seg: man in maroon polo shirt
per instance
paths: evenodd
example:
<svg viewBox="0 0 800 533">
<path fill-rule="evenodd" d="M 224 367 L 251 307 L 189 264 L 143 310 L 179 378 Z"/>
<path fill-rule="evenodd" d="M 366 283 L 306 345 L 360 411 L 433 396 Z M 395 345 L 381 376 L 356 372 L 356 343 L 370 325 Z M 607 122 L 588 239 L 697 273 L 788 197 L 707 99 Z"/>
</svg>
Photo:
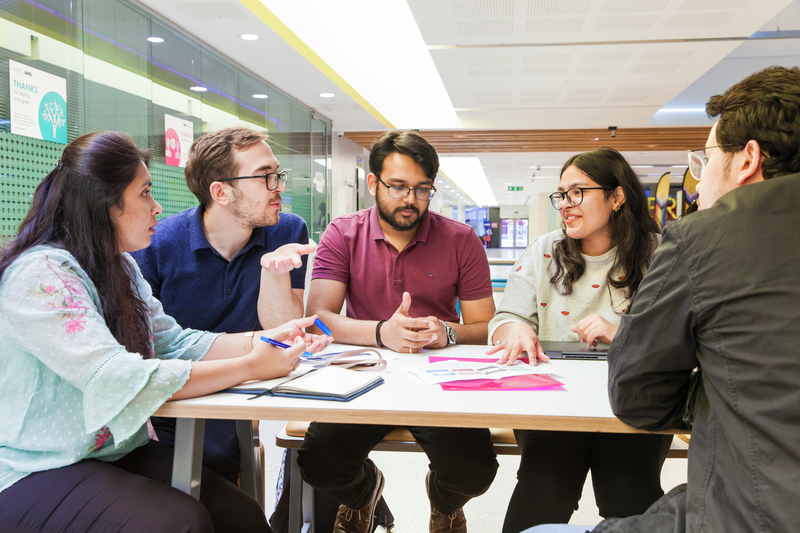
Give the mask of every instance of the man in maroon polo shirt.
<svg viewBox="0 0 800 533">
<path fill-rule="evenodd" d="M 335 219 L 323 234 L 314 263 L 306 313 L 317 314 L 331 329 L 337 342 L 384 347 L 412 354 L 424 348 L 441 348 L 451 344 L 487 344 L 488 321 L 495 312 L 488 263 L 479 238 L 469 226 L 427 210 L 435 189 L 433 183 L 438 171 L 438 156 L 434 148 L 418 134 L 410 132 L 388 132 L 376 140 L 371 149 L 368 184 L 377 204 L 371 208 Z M 341 502 L 334 533 L 371 532 L 374 509 L 384 485 L 383 476 L 367 455 L 394 426 L 327 424 L 311 425 L 297 459 L 305 481 Z M 495 476 L 497 464 L 488 429 L 409 427 L 431 461 L 426 483 L 431 505 L 430 531 L 466 532 L 466 522 L 462 508 L 468 500 L 485 492 Z M 455 301 L 460 300 L 463 323 L 459 322 Z M 340 316 L 343 301 L 347 300 L 347 316 Z"/>
</svg>

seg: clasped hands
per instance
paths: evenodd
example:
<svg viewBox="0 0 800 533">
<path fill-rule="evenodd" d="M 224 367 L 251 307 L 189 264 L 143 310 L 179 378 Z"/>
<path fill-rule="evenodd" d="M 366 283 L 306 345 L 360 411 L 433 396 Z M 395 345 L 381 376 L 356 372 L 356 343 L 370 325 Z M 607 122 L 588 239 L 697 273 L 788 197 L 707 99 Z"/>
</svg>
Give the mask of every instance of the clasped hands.
<svg viewBox="0 0 800 533">
<path fill-rule="evenodd" d="M 380 335 L 382 344 L 396 352 L 409 353 L 415 353 L 425 348 L 442 348 L 447 346 L 448 339 L 444 325 L 437 317 L 432 316 L 416 318 L 412 318 L 408 315 L 411 304 L 411 297 L 408 292 L 404 292 L 401 304 L 389 320 L 385 321 L 380 328 Z"/>
<path fill-rule="evenodd" d="M 518 322 L 505 323 L 494 332 L 493 339 L 496 344 L 486 352 L 488 356 L 502 351 L 497 363 L 512 365 L 519 357 L 523 351 L 528 352 L 531 365 L 536 365 L 539 361 L 549 361 L 549 357 L 544 353 L 537 335 L 530 325 Z M 619 328 L 597 314 L 582 319 L 577 325 L 570 326 L 571 331 L 578 334 L 580 341 L 590 346 L 596 346 L 598 341 L 610 344 Z M 530 356 L 535 353 L 535 357 Z"/>
</svg>

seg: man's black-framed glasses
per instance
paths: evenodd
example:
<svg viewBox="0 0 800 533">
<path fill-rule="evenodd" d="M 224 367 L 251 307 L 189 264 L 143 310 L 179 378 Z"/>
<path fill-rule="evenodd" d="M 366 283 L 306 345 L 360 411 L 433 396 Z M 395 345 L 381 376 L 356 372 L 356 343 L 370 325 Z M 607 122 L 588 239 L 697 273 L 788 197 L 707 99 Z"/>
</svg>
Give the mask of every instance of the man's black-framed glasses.
<svg viewBox="0 0 800 533">
<path fill-rule="evenodd" d="M 396 199 L 405 199 L 408 195 L 410 191 L 413 191 L 416 199 L 422 201 L 428 201 L 433 198 L 436 191 L 436 186 L 412 188 L 401 186 L 391 186 L 382 181 L 380 177 L 376 175 L 377 180 L 385 186 L 387 187 L 389 196 Z"/>
<path fill-rule="evenodd" d="M 260 175 L 246 176 L 227 178 L 217 180 L 223 182 L 244 179 L 248 179 L 265 178 L 266 186 L 267 190 L 276 190 L 281 183 L 285 188 L 288 176 L 288 171 L 283 171 L 281 172 L 273 172 Z"/>
<path fill-rule="evenodd" d="M 569 204 L 576 207 L 582 203 L 584 195 L 584 191 L 589 190 L 611 190 L 603 187 L 573 187 L 564 192 L 558 192 L 552 193 L 549 197 L 553 206 L 557 210 L 561 210 L 560 202 L 566 198 Z"/>
</svg>

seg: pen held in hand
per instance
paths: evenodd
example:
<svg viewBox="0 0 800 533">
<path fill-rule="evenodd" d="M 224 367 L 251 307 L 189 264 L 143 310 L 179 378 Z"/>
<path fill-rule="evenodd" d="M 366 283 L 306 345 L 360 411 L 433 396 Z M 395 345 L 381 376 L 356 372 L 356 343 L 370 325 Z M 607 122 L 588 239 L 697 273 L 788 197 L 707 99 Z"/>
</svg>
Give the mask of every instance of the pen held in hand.
<svg viewBox="0 0 800 533">
<path fill-rule="evenodd" d="M 332 332 L 319 318 L 317 318 L 314 323 L 316 327 L 317 327 L 327 336 L 331 336 Z"/>
<path fill-rule="evenodd" d="M 291 348 L 291 346 L 281 342 L 262 336 L 261 335 L 261 340 L 268 343 L 280 348 L 285 349 Z M 307 356 L 313 356 L 309 351 L 304 351 L 302 355 Z"/>
</svg>

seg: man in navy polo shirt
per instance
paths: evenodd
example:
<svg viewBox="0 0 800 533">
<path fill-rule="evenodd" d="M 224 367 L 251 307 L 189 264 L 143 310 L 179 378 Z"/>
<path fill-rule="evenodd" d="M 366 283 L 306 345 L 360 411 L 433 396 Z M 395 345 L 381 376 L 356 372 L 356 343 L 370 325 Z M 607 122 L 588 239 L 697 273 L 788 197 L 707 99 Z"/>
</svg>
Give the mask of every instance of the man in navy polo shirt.
<svg viewBox="0 0 800 533">
<path fill-rule="evenodd" d="M 218 332 L 239 333 L 271 328 L 303 316 L 303 296 L 307 254 L 315 249 L 308 242 L 307 226 L 299 216 L 280 212 L 281 194 L 285 189 L 286 175 L 278 170 L 279 164 L 266 142 L 267 135 L 239 125 L 200 136 L 191 146 L 185 173 L 187 185 L 200 202 L 199 206 L 168 217 L 158 223 L 149 247 L 133 254 L 143 274 L 167 313 L 185 327 Z M 238 442 L 233 420 L 208 420 L 205 429 L 204 465 L 235 484 L 240 471 Z M 174 419 L 153 418 L 153 422 L 160 441 L 174 445 Z M 246 349 L 252 348 L 253 336 L 245 335 Z"/>
</svg>

